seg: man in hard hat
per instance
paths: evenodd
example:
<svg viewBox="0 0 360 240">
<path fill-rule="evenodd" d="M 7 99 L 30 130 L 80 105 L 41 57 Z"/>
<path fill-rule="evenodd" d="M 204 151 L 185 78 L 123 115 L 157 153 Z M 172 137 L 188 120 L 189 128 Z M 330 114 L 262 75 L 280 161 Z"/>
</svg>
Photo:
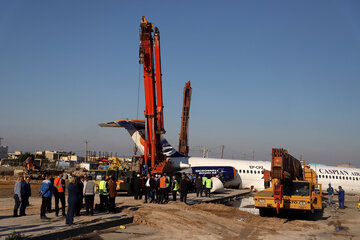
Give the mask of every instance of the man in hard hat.
<svg viewBox="0 0 360 240">
<path fill-rule="evenodd" d="M 327 189 L 328 197 L 328 201 L 329 205 L 333 204 L 334 189 L 333 188 L 329 182 L 328 186 L 329 186 Z"/>
</svg>

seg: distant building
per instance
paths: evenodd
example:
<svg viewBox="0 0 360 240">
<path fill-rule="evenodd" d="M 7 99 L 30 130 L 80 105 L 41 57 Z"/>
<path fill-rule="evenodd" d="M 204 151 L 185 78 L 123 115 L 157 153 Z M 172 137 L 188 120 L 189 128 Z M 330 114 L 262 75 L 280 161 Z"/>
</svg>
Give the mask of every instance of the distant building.
<svg viewBox="0 0 360 240">
<path fill-rule="evenodd" d="M 16 151 L 13 153 L 9 153 L 7 154 L 9 159 L 18 159 L 19 157 L 22 153 L 21 151 Z"/>
<path fill-rule="evenodd" d="M 84 158 L 82 157 L 80 157 L 76 155 L 67 155 L 65 156 L 61 156 L 60 159 L 62 161 L 66 161 L 79 162 L 83 161 Z"/>
<path fill-rule="evenodd" d="M 8 158 L 8 146 L 0 146 L 0 159 L 7 158 Z"/>
<path fill-rule="evenodd" d="M 40 156 L 44 156 L 45 158 L 45 151 L 35 151 L 35 155 Z"/>
<path fill-rule="evenodd" d="M 45 155 L 46 159 L 48 159 L 50 161 L 57 161 L 61 160 L 62 155 L 63 156 L 67 156 L 72 154 L 71 153 L 63 151 L 45 151 Z"/>
</svg>

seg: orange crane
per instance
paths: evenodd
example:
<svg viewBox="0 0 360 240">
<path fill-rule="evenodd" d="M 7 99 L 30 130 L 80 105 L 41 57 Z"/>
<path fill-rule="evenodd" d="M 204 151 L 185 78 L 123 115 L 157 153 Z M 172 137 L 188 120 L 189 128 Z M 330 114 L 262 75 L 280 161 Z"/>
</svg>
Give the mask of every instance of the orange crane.
<svg viewBox="0 0 360 240">
<path fill-rule="evenodd" d="M 190 80 L 185 85 L 183 95 L 183 106 L 181 120 L 181 125 L 179 141 L 179 152 L 185 155 L 186 156 L 188 156 L 189 149 L 188 144 L 188 126 L 190 107 L 192 91 Z"/>
<path fill-rule="evenodd" d="M 144 164 L 145 164 L 151 167 L 151 172 L 156 172 L 161 173 L 165 171 L 170 171 L 170 162 L 167 161 L 163 155 L 160 143 L 161 135 L 165 133 L 164 127 L 163 110 L 162 81 L 160 47 L 160 33 L 158 28 L 153 26 L 153 24 L 147 21 L 147 20 L 143 15 L 140 26 L 140 32 L 139 63 L 143 65 L 145 99 L 145 110 L 144 112 L 146 120 L 146 141 L 144 145 Z"/>
</svg>

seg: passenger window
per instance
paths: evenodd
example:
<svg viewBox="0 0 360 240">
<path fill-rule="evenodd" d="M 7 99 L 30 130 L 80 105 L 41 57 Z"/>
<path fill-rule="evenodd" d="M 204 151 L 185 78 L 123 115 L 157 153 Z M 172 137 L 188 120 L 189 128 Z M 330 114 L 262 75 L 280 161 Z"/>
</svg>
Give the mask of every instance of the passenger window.
<svg viewBox="0 0 360 240">
<path fill-rule="evenodd" d="M 358 178 L 356 177 L 357 182 L 358 180 Z"/>
<path fill-rule="evenodd" d="M 243 173 L 245 173 L 245 170 L 243 170 Z"/>
<path fill-rule="evenodd" d="M 249 170 L 247 170 L 247 173 L 249 173 Z"/>
<path fill-rule="evenodd" d="M 326 176 L 326 180 L 328 178 L 327 174 Z"/>
<path fill-rule="evenodd" d="M 346 180 L 348 180 L 348 177 L 346 177 Z"/>
<path fill-rule="evenodd" d="M 261 174 L 260 170 L 259 172 L 258 170 L 258 174 Z"/>
<path fill-rule="evenodd" d="M 253 172 L 251 169 L 250 171 L 251 175 Z"/>
<path fill-rule="evenodd" d="M 338 176 L 336 176 L 336 179 L 338 179 Z"/>
</svg>

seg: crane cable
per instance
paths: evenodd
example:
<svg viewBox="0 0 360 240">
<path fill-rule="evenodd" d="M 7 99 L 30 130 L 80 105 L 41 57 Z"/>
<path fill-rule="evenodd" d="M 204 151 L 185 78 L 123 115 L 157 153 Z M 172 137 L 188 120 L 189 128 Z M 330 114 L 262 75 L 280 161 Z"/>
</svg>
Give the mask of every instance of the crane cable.
<svg viewBox="0 0 360 240">
<path fill-rule="evenodd" d="M 138 120 L 139 111 L 140 97 L 140 89 L 141 85 L 140 87 L 141 73 L 141 64 L 139 64 L 139 69 L 138 73 L 139 71 L 138 78 L 138 83 L 137 100 L 137 107 L 136 120 Z M 134 151 L 134 155 L 136 155 L 137 151 L 137 147 L 135 142 Z M 136 142 L 138 141 L 138 137 L 140 136 L 136 136 Z"/>
<path fill-rule="evenodd" d="M 136 119 L 138 120 L 139 109 L 140 93 L 140 88 L 141 72 L 141 64 L 139 64 L 139 68 L 138 81 L 138 85 L 137 100 L 137 110 Z"/>
</svg>

